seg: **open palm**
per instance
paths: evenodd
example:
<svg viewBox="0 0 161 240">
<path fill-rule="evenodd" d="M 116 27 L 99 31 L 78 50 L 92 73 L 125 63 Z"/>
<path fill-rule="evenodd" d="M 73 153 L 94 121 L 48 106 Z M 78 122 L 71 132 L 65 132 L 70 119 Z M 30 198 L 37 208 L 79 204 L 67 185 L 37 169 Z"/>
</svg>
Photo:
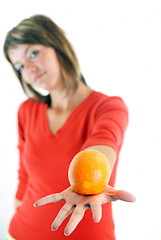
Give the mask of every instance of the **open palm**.
<svg viewBox="0 0 161 240">
<path fill-rule="evenodd" d="M 87 195 L 82 195 L 78 194 L 71 189 L 73 188 L 70 187 L 63 191 L 59 193 L 49 195 L 42 198 L 36 201 L 34 205 L 36 207 L 44 205 L 49 203 L 53 203 L 58 202 L 63 200 L 67 202 L 64 205 L 60 210 L 53 223 L 52 224 L 51 229 L 56 230 L 61 224 L 68 215 L 71 214 L 70 220 L 69 221 L 65 228 L 64 233 L 66 235 L 70 235 L 74 230 L 83 217 L 86 209 L 89 208 L 91 209 L 94 222 L 98 222 L 101 220 L 102 216 L 102 204 L 104 204 L 111 201 L 121 200 L 129 202 L 133 202 L 135 201 L 135 197 L 130 193 L 126 191 L 122 190 L 117 190 L 108 185 L 104 191 L 99 194 L 86 196 Z"/>
</svg>

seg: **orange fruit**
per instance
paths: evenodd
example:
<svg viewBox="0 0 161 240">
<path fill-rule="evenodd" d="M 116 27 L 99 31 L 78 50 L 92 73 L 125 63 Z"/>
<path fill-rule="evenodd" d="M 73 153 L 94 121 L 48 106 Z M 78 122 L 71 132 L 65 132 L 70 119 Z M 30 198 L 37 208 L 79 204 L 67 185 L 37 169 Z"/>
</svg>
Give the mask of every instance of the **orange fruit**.
<svg viewBox="0 0 161 240">
<path fill-rule="evenodd" d="M 105 155 L 95 150 L 87 149 L 82 151 L 81 151 L 77 154 L 75 156 L 72 160 L 69 167 L 68 172 L 68 178 L 72 188 L 74 191 L 80 194 L 86 195 L 97 194 L 103 191 L 107 185 L 110 177 L 110 166 L 108 160 Z"/>
</svg>

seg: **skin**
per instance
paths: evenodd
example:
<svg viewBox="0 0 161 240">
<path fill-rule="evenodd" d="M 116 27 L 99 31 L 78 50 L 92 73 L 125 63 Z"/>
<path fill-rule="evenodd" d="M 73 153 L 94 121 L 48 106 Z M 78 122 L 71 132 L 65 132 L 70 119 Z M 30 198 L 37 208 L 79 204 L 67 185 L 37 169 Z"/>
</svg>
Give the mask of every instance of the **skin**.
<svg viewBox="0 0 161 240">
<path fill-rule="evenodd" d="M 81 82 L 78 85 L 78 89 L 74 92 L 67 92 L 61 74 L 61 67 L 54 49 L 41 45 L 22 44 L 8 50 L 9 56 L 14 67 L 21 72 L 24 81 L 32 85 L 49 91 L 51 96 L 51 106 L 47 112 L 50 130 L 54 134 L 58 131 L 65 122 L 75 107 L 77 107 L 84 99 L 88 97 L 92 90 Z M 102 205 L 111 201 L 121 200 L 129 202 L 135 201 L 135 197 L 127 191 L 115 189 L 109 186 L 100 194 L 89 196 L 80 195 L 74 192 L 70 186 L 62 192 L 50 195 L 38 200 L 34 205 L 36 207 L 44 205 L 49 203 L 53 203 L 64 200 L 66 202 L 51 225 L 52 230 L 56 230 L 70 213 L 71 217 L 64 231 L 64 235 L 70 235 L 82 219 L 87 208 L 90 208 L 92 212 L 94 222 L 99 222 L 102 217 Z M 111 172 L 115 163 L 116 157 L 116 153 L 110 146 L 96 145 L 89 148 L 99 151 L 106 156 L 110 164 Z M 23 203 L 16 198 L 15 209 Z"/>
<path fill-rule="evenodd" d="M 14 48 L 9 49 L 9 56 L 13 65 L 15 69 L 20 71 L 22 76 L 24 80 L 25 81 L 30 84 L 41 88 L 47 90 L 52 91 L 56 88 L 58 92 L 65 88 L 64 87 L 63 82 L 61 76 L 60 66 L 55 52 L 52 48 L 37 44 L 33 45 L 29 44 L 21 44 L 23 45 L 18 45 Z"/>
<path fill-rule="evenodd" d="M 122 201 L 133 202 L 135 201 L 135 197 L 133 195 L 126 191 L 122 190 L 117 190 L 108 185 L 104 191 L 102 193 L 94 195 L 88 196 L 80 195 L 74 192 L 71 187 L 67 188 L 67 189 L 60 193 L 49 195 L 35 202 L 34 206 L 36 207 L 44 205 L 49 203 L 53 203 L 58 202 L 63 200 L 66 201 L 66 202 L 59 212 L 52 224 L 50 228 L 54 231 L 58 229 L 58 228 L 64 220 L 70 213 L 71 215 L 70 219 L 64 230 L 64 234 L 67 236 L 71 234 L 83 218 L 86 209 L 89 208 L 91 209 L 94 222 L 98 223 L 101 220 L 102 216 L 102 205 L 111 201 L 122 200 Z"/>
</svg>

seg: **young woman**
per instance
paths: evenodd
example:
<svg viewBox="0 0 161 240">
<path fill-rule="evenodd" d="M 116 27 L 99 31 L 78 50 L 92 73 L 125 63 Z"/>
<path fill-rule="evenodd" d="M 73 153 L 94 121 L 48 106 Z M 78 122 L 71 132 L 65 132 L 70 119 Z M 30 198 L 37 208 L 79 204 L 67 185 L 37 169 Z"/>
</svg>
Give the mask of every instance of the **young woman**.
<svg viewBox="0 0 161 240">
<path fill-rule="evenodd" d="M 19 181 L 15 199 L 15 213 L 10 223 L 9 228 L 8 239 L 25 240 L 64 240 L 68 234 L 68 239 L 77 240 L 85 240 L 89 239 L 104 240 L 114 240 L 114 226 L 111 208 L 111 202 L 118 199 L 126 201 L 133 201 L 136 199 L 129 193 L 122 190 L 117 190 L 113 188 L 115 179 L 119 153 L 123 142 L 124 135 L 128 122 L 128 111 L 126 105 L 120 97 L 111 97 L 91 89 L 86 83 L 81 73 L 77 58 L 70 43 L 66 38 L 64 33 L 52 20 L 45 16 L 39 15 L 35 15 L 21 22 L 7 34 L 4 46 L 4 52 L 7 59 L 12 66 L 28 99 L 21 104 L 18 111 L 18 127 L 19 141 L 18 146 L 20 154 Z M 80 195 L 74 192 L 69 185 L 67 173 L 69 165 L 74 156 L 80 151 L 87 148 L 91 148 L 104 154 L 107 158 L 110 164 L 112 170 L 109 185 L 103 192 L 97 195 L 89 196 Z M 47 90 L 48 94 L 44 96 L 40 90 Z M 53 229 L 58 231 L 51 231 L 50 225 Z M 44 206 L 43 205 L 47 203 L 51 203 Z M 66 201 L 65 205 L 62 200 Z"/>
</svg>

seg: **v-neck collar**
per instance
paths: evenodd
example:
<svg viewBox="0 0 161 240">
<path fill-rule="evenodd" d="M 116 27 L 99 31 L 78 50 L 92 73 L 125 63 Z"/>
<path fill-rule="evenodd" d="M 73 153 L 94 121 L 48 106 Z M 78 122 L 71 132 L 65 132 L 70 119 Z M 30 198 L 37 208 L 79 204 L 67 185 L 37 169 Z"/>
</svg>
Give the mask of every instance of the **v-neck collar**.
<svg viewBox="0 0 161 240">
<path fill-rule="evenodd" d="M 77 106 L 76 106 L 70 114 L 67 119 L 64 123 L 56 132 L 57 133 L 52 133 L 49 126 L 48 115 L 47 116 L 48 105 L 46 104 L 44 104 L 44 114 L 43 112 L 44 120 L 44 127 L 45 135 L 47 135 L 49 137 L 53 137 L 53 138 L 58 136 L 62 134 L 60 133 L 63 133 L 67 127 L 67 126 L 71 121 L 77 114 L 82 108 L 83 111 L 83 107 L 89 100 L 93 95 L 95 92 L 93 89 L 90 94 Z"/>
</svg>

